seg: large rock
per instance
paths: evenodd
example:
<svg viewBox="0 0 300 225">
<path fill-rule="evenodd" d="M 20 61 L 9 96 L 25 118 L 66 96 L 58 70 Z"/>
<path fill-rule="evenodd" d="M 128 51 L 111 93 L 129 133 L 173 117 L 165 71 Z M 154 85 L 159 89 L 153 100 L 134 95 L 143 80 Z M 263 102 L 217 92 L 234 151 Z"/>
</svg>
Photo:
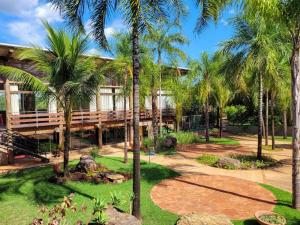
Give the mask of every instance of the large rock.
<svg viewBox="0 0 300 225">
<path fill-rule="evenodd" d="M 241 162 L 239 160 L 228 157 L 222 157 L 218 160 L 217 165 L 217 166 L 221 168 L 234 169 L 239 169 L 241 166 Z"/>
<path fill-rule="evenodd" d="M 110 182 L 115 183 L 120 183 L 124 182 L 125 178 L 124 176 L 120 174 L 110 173 L 106 173 L 105 176 Z"/>
<path fill-rule="evenodd" d="M 87 172 L 92 171 L 93 171 L 97 170 L 98 166 L 96 162 L 92 157 L 88 155 L 83 155 L 85 156 L 81 156 L 80 159 L 79 163 L 76 166 L 75 170 L 79 172 L 89 173 Z"/>
<path fill-rule="evenodd" d="M 221 216 L 213 216 L 194 214 L 189 214 L 191 215 L 186 215 L 181 217 L 177 222 L 177 225 L 233 225 L 233 224 L 228 217 L 220 215 Z"/>
<path fill-rule="evenodd" d="M 163 148 L 168 149 L 175 149 L 177 144 L 177 140 L 176 138 L 171 136 L 167 136 L 163 141 Z"/>
<path fill-rule="evenodd" d="M 105 211 L 109 218 L 109 220 L 108 225 L 141 225 L 141 221 L 140 221 L 135 217 L 131 215 L 126 213 L 120 212 L 111 206 L 109 206 Z"/>
</svg>

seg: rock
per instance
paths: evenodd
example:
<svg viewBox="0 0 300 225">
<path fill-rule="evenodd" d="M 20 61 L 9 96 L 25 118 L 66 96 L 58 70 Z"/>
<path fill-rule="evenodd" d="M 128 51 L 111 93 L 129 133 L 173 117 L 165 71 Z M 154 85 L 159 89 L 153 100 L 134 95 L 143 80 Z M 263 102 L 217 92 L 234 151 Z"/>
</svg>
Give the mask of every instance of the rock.
<svg viewBox="0 0 300 225">
<path fill-rule="evenodd" d="M 227 157 L 222 157 L 218 160 L 217 165 L 217 166 L 221 168 L 234 169 L 239 169 L 241 166 L 241 162 L 239 160 Z"/>
<path fill-rule="evenodd" d="M 106 173 L 105 176 L 110 182 L 115 183 L 122 183 L 125 179 L 125 177 L 124 176 L 120 174 Z"/>
<path fill-rule="evenodd" d="M 85 156 L 81 156 L 80 159 L 79 163 L 76 166 L 75 170 L 79 172 L 89 173 L 87 172 L 92 171 L 93 171 L 97 170 L 98 166 L 96 162 L 92 157 L 88 155 L 83 155 Z"/>
<path fill-rule="evenodd" d="M 167 136 L 164 140 L 162 144 L 163 146 L 163 148 L 170 149 L 175 149 L 177 144 L 177 140 L 176 138 L 171 136 Z"/>
<path fill-rule="evenodd" d="M 194 214 L 189 214 L 191 215 L 186 215 L 181 217 L 177 222 L 176 224 L 179 225 L 233 225 L 233 224 L 228 217 L 220 215 L 221 216 L 213 216 Z"/>
<path fill-rule="evenodd" d="M 141 225 L 141 221 L 140 221 L 135 217 L 131 215 L 126 213 L 120 212 L 111 206 L 109 206 L 106 210 L 105 213 L 108 215 L 109 219 L 109 223 L 108 221 L 107 225 Z"/>
</svg>

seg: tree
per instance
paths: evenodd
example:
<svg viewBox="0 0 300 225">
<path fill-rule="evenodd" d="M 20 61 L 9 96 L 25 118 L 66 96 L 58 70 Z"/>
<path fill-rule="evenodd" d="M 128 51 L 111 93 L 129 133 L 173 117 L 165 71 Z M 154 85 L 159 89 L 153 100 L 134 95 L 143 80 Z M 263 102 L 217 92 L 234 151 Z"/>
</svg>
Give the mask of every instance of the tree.
<svg viewBox="0 0 300 225">
<path fill-rule="evenodd" d="M 185 53 L 178 48 L 178 45 L 182 45 L 187 43 L 187 39 L 183 36 L 182 36 L 180 32 L 171 32 L 171 30 L 176 24 L 166 24 L 160 21 L 157 26 L 154 28 L 149 29 L 148 33 L 145 37 L 146 44 L 148 42 L 149 47 L 153 52 L 157 58 L 157 64 L 159 68 L 159 75 L 158 80 L 156 77 L 152 77 L 151 87 L 152 105 L 152 112 L 158 112 L 157 111 L 157 92 L 159 87 L 160 102 L 159 103 L 160 112 L 159 115 L 159 119 L 160 133 L 162 133 L 162 120 L 161 97 L 161 85 L 162 81 L 161 74 L 162 54 L 172 59 L 179 57 L 183 60 L 187 59 L 186 58 Z M 157 120 L 157 114 L 155 113 L 152 121 L 153 131 L 154 143 L 155 149 L 157 146 L 158 131 Z"/>
<path fill-rule="evenodd" d="M 276 49 L 274 49 L 274 40 L 272 40 L 271 35 L 274 30 L 272 26 L 267 26 L 263 18 L 248 19 L 244 16 L 240 16 L 235 18 L 233 22 L 236 30 L 234 36 L 229 40 L 222 43 L 223 51 L 227 53 L 230 52 L 232 55 L 226 64 L 227 72 L 230 76 L 234 75 L 234 79 L 239 80 L 250 73 L 258 79 L 258 137 L 257 158 L 261 160 L 262 154 L 262 136 L 263 114 L 262 116 L 263 108 L 263 80 L 267 74 L 276 74 Z"/>
<path fill-rule="evenodd" d="M 59 108 L 63 111 L 65 124 L 64 147 L 64 176 L 68 176 L 69 172 L 68 168 L 71 132 L 72 111 L 75 104 L 81 101 L 90 101 L 93 95 L 95 96 L 101 81 L 102 77 L 98 71 L 94 58 L 82 56 L 87 49 L 88 40 L 88 36 L 83 36 L 79 33 L 70 36 L 62 30 L 55 30 L 46 22 L 44 23 L 47 33 L 47 39 L 49 46 L 46 52 L 41 47 L 33 46 L 33 48 L 23 49 L 19 55 L 19 59 L 32 61 L 36 70 L 44 75 L 44 79 L 48 84 L 44 83 L 43 80 L 23 70 L 12 67 L 4 66 L 0 66 L 0 73 L 9 79 L 21 82 L 35 92 L 48 98 L 56 98 Z"/>
<path fill-rule="evenodd" d="M 191 61 L 189 64 L 191 71 L 192 75 L 190 76 L 193 76 L 195 80 L 192 82 L 195 84 L 197 92 L 198 100 L 199 98 L 200 104 L 204 104 L 205 118 L 205 136 L 206 142 L 209 142 L 209 99 L 213 91 L 213 83 L 215 78 L 214 78 L 218 72 L 218 68 L 219 64 L 218 59 L 219 56 L 217 54 L 210 58 L 207 52 L 203 52 L 200 57 L 200 61 Z"/>
<path fill-rule="evenodd" d="M 57 7 L 58 7 L 64 16 L 75 29 L 84 30 L 83 19 L 86 10 L 90 10 L 89 17 L 91 21 L 91 26 L 93 35 L 98 44 L 105 49 L 108 49 L 107 40 L 105 34 L 105 28 L 107 20 L 112 12 L 119 12 L 123 20 L 131 29 L 132 54 L 133 76 L 133 129 L 134 133 L 133 148 L 133 190 L 134 194 L 132 214 L 139 219 L 141 218 L 140 205 L 140 152 L 139 129 L 139 82 L 140 60 L 140 47 L 139 49 L 140 36 L 148 25 L 149 24 L 154 23 L 159 19 L 163 19 L 167 20 L 171 16 L 169 12 L 170 12 L 178 18 L 181 14 L 183 8 L 183 3 L 179 0 L 147 0 L 143 1 L 139 0 L 125 0 L 121 1 L 117 0 L 48 0 L 51 2 Z"/>
<path fill-rule="evenodd" d="M 224 109 L 228 103 L 232 96 L 232 92 L 224 76 L 219 75 L 219 76 L 216 77 L 213 84 L 213 95 L 217 104 L 217 105 L 219 108 L 219 137 L 222 138 L 223 120 Z"/>
<path fill-rule="evenodd" d="M 279 24 L 286 28 L 288 32 L 288 38 L 284 40 L 284 44 L 291 45 L 292 50 L 290 54 L 291 81 L 292 91 L 292 117 L 293 135 L 292 139 L 293 147 L 292 183 L 293 189 L 293 207 L 300 210 L 300 155 L 299 153 L 300 147 L 299 143 L 300 139 L 300 119 L 299 115 L 300 107 L 300 99 L 299 95 L 300 85 L 300 42 L 300 25 L 299 21 L 300 13 L 300 7 L 299 0 L 289 0 L 285 1 L 281 0 L 270 0 L 266 1 L 256 0 L 242 0 L 244 6 L 244 10 L 249 17 L 254 18 L 258 16 L 262 16 L 268 20 L 269 24 Z M 201 6 L 201 11 L 196 28 L 198 32 L 211 20 L 217 21 L 220 14 L 223 9 L 230 4 L 242 2 L 238 0 L 197 0 L 198 5 Z"/>
</svg>

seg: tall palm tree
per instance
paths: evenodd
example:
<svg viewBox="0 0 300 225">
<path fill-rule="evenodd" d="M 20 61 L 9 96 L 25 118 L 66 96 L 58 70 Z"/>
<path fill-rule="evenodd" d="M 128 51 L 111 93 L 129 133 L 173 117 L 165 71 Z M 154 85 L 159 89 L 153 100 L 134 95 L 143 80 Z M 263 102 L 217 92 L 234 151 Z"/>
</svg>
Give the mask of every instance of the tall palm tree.
<svg viewBox="0 0 300 225">
<path fill-rule="evenodd" d="M 219 75 L 219 76 L 216 77 L 213 84 L 213 95 L 217 104 L 217 105 L 219 108 L 219 137 L 222 138 L 223 120 L 224 109 L 230 100 L 232 96 L 232 92 L 224 76 Z"/>
<path fill-rule="evenodd" d="M 252 20 L 247 19 L 243 16 L 234 18 L 235 33 L 231 39 L 222 43 L 224 52 L 229 52 L 233 54 L 226 64 L 228 68 L 227 72 L 230 76 L 235 75 L 235 79 L 240 79 L 244 74 L 251 73 L 258 78 L 258 105 L 259 109 L 258 114 L 258 137 L 257 158 L 261 160 L 262 154 L 262 133 L 263 117 L 262 113 L 263 109 L 263 78 L 268 74 L 276 74 L 276 49 L 274 49 L 274 40 L 271 39 L 276 35 L 276 31 L 268 26 L 262 18 L 256 18 Z"/>
<path fill-rule="evenodd" d="M 199 99 L 200 103 L 204 105 L 205 117 L 205 136 L 206 142 L 209 142 L 209 99 L 213 91 L 213 84 L 215 77 L 216 73 L 218 73 L 218 69 L 219 63 L 216 59 L 220 56 L 215 55 L 214 57 L 210 57 L 207 52 L 203 52 L 200 57 L 200 61 L 190 61 L 189 65 L 191 69 L 191 73 L 195 80 L 193 82 L 197 88 L 197 95 Z"/>
<path fill-rule="evenodd" d="M 300 147 L 299 143 L 300 139 L 300 116 L 299 118 L 300 104 L 300 69 L 299 71 L 300 63 L 300 25 L 299 21 L 300 13 L 300 7 L 299 0 L 289 0 L 285 1 L 281 0 L 270 0 L 266 1 L 256 0 L 196 0 L 197 3 L 201 10 L 196 27 L 196 31 L 200 32 L 207 23 L 212 20 L 217 21 L 220 14 L 229 4 L 242 2 L 246 13 L 250 18 L 254 18 L 258 16 L 262 16 L 268 20 L 269 24 L 276 24 L 283 25 L 288 31 L 287 37 L 284 41 L 285 44 L 291 45 L 292 50 L 290 54 L 290 58 L 292 95 L 292 124 L 294 128 L 293 131 L 293 157 L 292 175 L 293 197 L 293 207 L 300 210 Z"/>
<path fill-rule="evenodd" d="M 157 113 L 158 109 L 157 104 L 157 93 L 159 88 L 159 97 L 160 95 L 159 102 L 159 117 L 160 135 L 162 132 L 162 123 L 161 90 L 161 86 L 162 80 L 161 76 L 162 54 L 172 59 L 179 57 L 183 60 L 187 59 L 186 58 L 185 54 L 177 45 L 182 45 L 187 43 L 187 39 L 179 32 L 172 32 L 171 30 L 176 25 L 172 24 L 166 24 L 161 22 L 153 28 L 153 26 L 145 36 L 145 40 L 148 44 L 150 49 L 154 53 L 157 58 L 157 64 L 159 68 L 159 76 L 157 77 L 152 76 L 151 88 L 152 104 L 152 111 L 155 115 L 152 117 L 152 121 L 154 144 L 155 148 L 157 148 L 158 129 L 157 120 L 158 122 Z"/>
<path fill-rule="evenodd" d="M 60 11 L 73 27 L 83 30 L 83 17 L 88 14 L 85 11 L 90 10 L 89 15 L 93 36 L 101 47 L 107 49 L 108 47 L 105 31 L 105 27 L 110 14 L 114 12 L 119 12 L 123 20 L 131 29 L 132 53 L 133 77 L 133 128 L 134 132 L 133 149 L 134 154 L 133 173 L 133 187 L 134 197 L 132 214 L 139 219 L 141 218 L 140 205 L 140 152 L 139 129 L 139 82 L 140 60 L 140 50 L 139 45 L 140 39 L 140 35 L 149 24 L 154 23 L 159 19 L 169 19 L 169 17 L 175 15 L 178 19 L 183 9 L 183 4 L 181 0 L 147 0 L 143 1 L 139 0 L 125 0 L 121 1 L 117 0 L 48 0 L 61 10 Z M 168 13 L 172 11 L 172 15 Z"/>
<path fill-rule="evenodd" d="M 19 81 L 37 93 L 41 94 L 49 98 L 56 98 L 59 108 L 63 111 L 65 123 L 64 148 L 64 175 L 68 177 L 69 173 L 68 168 L 71 132 L 72 110 L 77 101 L 90 101 L 97 91 L 103 77 L 98 72 L 96 64 L 94 59 L 83 56 L 88 46 L 88 36 L 83 36 L 79 33 L 70 36 L 62 30 L 54 30 L 48 23 L 44 23 L 47 33 L 48 48 L 46 52 L 40 47 L 34 46 L 30 48 L 22 50 L 19 55 L 19 59 L 32 61 L 37 71 L 45 75 L 44 79 L 49 83 L 45 84 L 41 79 L 36 77 L 28 72 L 12 67 L 4 66 L 0 66 L 0 73 L 12 80 Z"/>
</svg>

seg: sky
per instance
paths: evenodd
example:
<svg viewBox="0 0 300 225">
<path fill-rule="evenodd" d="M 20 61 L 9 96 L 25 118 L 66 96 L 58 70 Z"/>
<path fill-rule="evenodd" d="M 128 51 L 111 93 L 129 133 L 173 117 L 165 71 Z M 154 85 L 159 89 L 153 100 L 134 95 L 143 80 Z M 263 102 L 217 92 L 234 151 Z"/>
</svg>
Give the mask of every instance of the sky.
<svg viewBox="0 0 300 225">
<path fill-rule="evenodd" d="M 48 47 L 45 40 L 46 36 L 41 20 L 46 20 L 55 27 L 66 28 L 66 23 L 57 10 L 54 9 L 52 5 L 45 0 L 0 0 L 0 42 L 3 43 L 23 45 L 27 46 L 33 44 Z M 187 17 L 182 20 L 182 34 L 189 40 L 189 44 L 181 47 L 188 57 L 192 59 L 199 59 L 201 52 L 206 51 L 211 54 L 217 50 L 220 42 L 229 38 L 233 33 L 233 28 L 228 21 L 229 18 L 234 16 L 236 12 L 234 8 L 229 8 L 224 11 L 217 24 L 211 23 L 199 34 L 194 33 L 194 29 L 199 11 L 192 0 L 185 0 L 189 13 Z M 127 29 L 121 18 L 116 15 L 112 15 L 110 19 L 108 20 L 105 31 L 107 38 L 113 43 L 113 34 Z M 104 51 L 97 46 L 91 37 L 88 53 L 103 56 L 113 57 L 114 56 Z M 85 17 L 88 18 L 84 21 L 87 32 L 90 29 L 88 17 L 88 13 Z M 181 66 L 185 66 L 183 62 Z"/>
</svg>

